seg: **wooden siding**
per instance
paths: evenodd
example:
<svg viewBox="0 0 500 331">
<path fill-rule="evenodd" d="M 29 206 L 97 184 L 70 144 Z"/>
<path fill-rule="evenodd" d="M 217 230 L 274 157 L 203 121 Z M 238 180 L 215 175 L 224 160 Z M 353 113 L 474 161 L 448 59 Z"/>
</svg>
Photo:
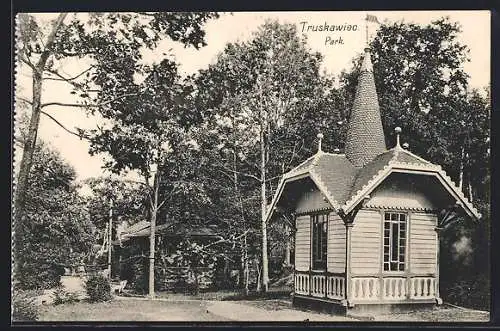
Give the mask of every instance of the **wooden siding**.
<svg viewBox="0 0 500 331">
<path fill-rule="evenodd" d="M 381 263 L 380 259 L 381 253 L 381 216 L 378 211 L 366 210 L 360 210 L 355 218 L 353 223 L 351 247 L 351 267 L 352 273 L 359 274 L 375 274 L 379 273 Z"/>
<path fill-rule="evenodd" d="M 344 224 L 342 220 L 336 213 L 332 212 L 329 216 L 328 232 L 328 241 L 327 260 L 328 264 L 327 268 L 329 272 L 340 273 L 345 272 L 346 252 L 346 229 Z"/>
<path fill-rule="evenodd" d="M 419 213 L 412 213 L 410 219 L 410 268 L 412 273 L 436 273 L 437 255 L 437 234 L 435 230 L 437 223 L 437 218 L 435 214 Z"/>
<path fill-rule="evenodd" d="M 371 208 L 392 208 L 409 210 L 434 210 L 436 207 L 429 198 L 429 195 L 424 192 L 424 189 L 409 180 L 408 176 L 404 178 L 400 176 L 391 175 L 373 191 L 371 195 L 372 197 L 365 206 Z M 414 182 L 417 179 L 411 178 Z"/>
<path fill-rule="evenodd" d="M 331 208 L 331 206 L 324 198 L 323 194 L 317 189 L 312 191 L 308 191 L 304 192 L 298 201 L 295 209 L 296 213 L 301 213 L 313 211 L 323 210 Z"/>
<path fill-rule="evenodd" d="M 295 237 L 295 269 L 299 271 L 305 271 L 309 270 L 310 262 L 310 215 L 304 215 L 296 217 L 296 229 L 297 229 Z"/>
</svg>

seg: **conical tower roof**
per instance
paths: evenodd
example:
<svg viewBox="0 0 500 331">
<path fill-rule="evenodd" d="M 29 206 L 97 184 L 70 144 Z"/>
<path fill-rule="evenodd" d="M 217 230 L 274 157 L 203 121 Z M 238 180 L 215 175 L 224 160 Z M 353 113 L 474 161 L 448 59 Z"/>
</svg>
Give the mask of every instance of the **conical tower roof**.
<svg viewBox="0 0 500 331">
<path fill-rule="evenodd" d="M 345 154 L 349 161 L 356 167 L 362 167 L 369 163 L 378 155 L 386 151 L 385 140 L 374 79 L 372 63 L 370 57 L 369 49 L 365 47 L 365 52 L 358 80 L 358 84 L 348 126 L 345 148 Z"/>
</svg>

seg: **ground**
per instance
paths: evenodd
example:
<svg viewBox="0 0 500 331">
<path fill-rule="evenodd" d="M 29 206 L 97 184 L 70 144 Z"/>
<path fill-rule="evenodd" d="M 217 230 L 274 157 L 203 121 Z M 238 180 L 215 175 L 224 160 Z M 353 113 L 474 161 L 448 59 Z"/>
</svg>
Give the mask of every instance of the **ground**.
<svg viewBox="0 0 500 331">
<path fill-rule="evenodd" d="M 383 321 L 459 322 L 464 321 L 485 322 L 489 321 L 489 313 L 445 305 L 431 309 L 389 314 L 367 314 L 356 316 L 339 316 L 300 309 L 292 306 L 290 297 L 284 289 L 267 294 L 267 298 L 259 297 L 243 297 L 235 291 L 223 291 L 204 293 L 192 295 L 165 293 L 160 293 L 154 301 L 143 297 L 133 297 L 115 296 L 112 301 L 104 303 L 89 303 L 85 301 L 81 278 L 63 278 L 62 282 L 68 291 L 80 293 L 82 298 L 80 302 L 55 306 L 51 304 L 51 295 L 50 291 L 39 297 L 37 303 L 41 305 L 40 314 L 40 321 L 183 321 L 187 322 L 234 321 L 313 321 L 332 322 Z"/>
<path fill-rule="evenodd" d="M 227 301 L 203 300 L 178 300 L 173 298 L 152 300 L 141 298 L 122 298 L 116 297 L 113 301 L 105 303 L 96 303 L 92 304 L 84 302 L 54 306 L 50 305 L 42 306 L 40 321 L 183 321 L 187 322 L 234 321 L 281 321 L 340 322 L 371 321 L 394 321 L 455 322 L 464 321 L 485 322 L 489 320 L 489 313 L 446 306 L 427 311 L 417 311 L 387 315 L 365 316 L 338 316 L 293 308 L 290 301 L 281 299 L 267 300 L 249 300 Z"/>
<path fill-rule="evenodd" d="M 42 311 L 40 321 L 203 321 L 226 321 L 230 320 L 207 311 L 207 302 L 199 301 L 150 301 L 131 299 L 129 300 L 115 300 L 105 303 L 99 303 L 91 304 L 82 302 L 78 303 L 44 307 Z"/>
</svg>

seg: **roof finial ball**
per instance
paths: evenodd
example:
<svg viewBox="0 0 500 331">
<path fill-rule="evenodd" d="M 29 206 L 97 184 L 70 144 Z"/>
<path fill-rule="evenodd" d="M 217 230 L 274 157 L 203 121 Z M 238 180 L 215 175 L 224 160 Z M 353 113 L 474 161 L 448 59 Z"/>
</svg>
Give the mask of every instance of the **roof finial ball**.
<svg viewBox="0 0 500 331">
<path fill-rule="evenodd" d="M 394 131 L 395 131 L 396 135 L 396 147 L 398 148 L 402 147 L 400 145 L 400 134 L 402 131 L 401 127 L 397 126 L 399 127 L 396 127 Z"/>
<path fill-rule="evenodd" d="M 318 152 L 321 152 L 322 150 L 322 140 L 324 137 L 322 133 L 318 133 L 317 136 L 318 140 L 319 138 L 318 145 Z"/>
</svg>

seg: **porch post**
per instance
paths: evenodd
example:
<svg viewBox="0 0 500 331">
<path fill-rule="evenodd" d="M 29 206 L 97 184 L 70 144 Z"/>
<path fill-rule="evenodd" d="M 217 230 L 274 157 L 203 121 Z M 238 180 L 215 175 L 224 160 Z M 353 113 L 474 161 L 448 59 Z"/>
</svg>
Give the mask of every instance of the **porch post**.
<svg viewBox="0 0 500 331">
<path fill-rule="evenodd" d="M 351 240 L 353 223 L 351 222 L 347 222 L 346 224 L 345 222 L 346 230 L 346 266 L 345 277 L 346 275 L 345 283 L 346 289 L 345 287 L 346 301 L 348 307 L 352 306 L 352 302 L 351 273 Z"/>
<path fill-rule="evenodd" d="M 440 235 L 443 228 L 438 225 L 435 229 L 437 235 L 436 236 L 437 243 L 436 254 L 436 267 L 435 278 L 436 276 L 435 283 L 435 292 L 436 302 L 439 306 L 443 303 L 442 299 L 440 297 L 440 275 L 439 269 L 440 251 Z"/>
</svg>

